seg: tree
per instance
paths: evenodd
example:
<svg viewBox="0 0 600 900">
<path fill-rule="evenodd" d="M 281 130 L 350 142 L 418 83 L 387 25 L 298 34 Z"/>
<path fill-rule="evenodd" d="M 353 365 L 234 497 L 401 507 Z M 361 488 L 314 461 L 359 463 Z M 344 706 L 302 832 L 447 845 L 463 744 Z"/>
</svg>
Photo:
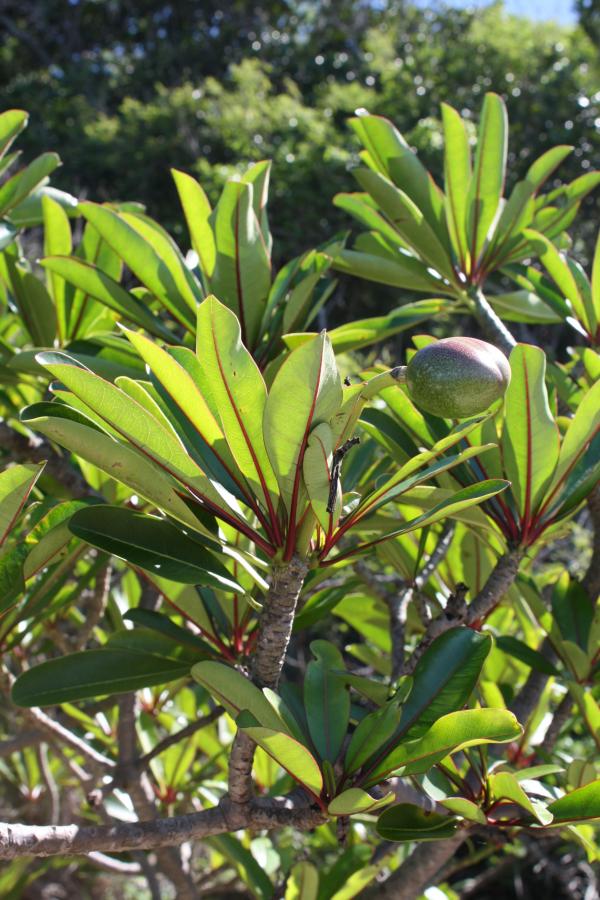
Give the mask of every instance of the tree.
<svg viewBox="0 0 600 900">
<path fill-rule="evenodd" d="M 14 810 L 0 826 L 3 890 L 21 892 L 33 854 L 41 882 L 61 876 L 81 894 L 99 866 L 117 877 L 144 877 L 154 894 L 160 877 L 183 898 L 242 890 L 257 896 L 372 896 L 415 898 L 439 880 L 460 884 L 466 866 L 480 874 L 506 841 L 524 848 L 551 840 L 557 854 L 598 853 L 590 823 L 600 819 L 600 782 L 591 759 L 598 744 L 598 570 L 574 552 L 567 571 L 549 554 L 587 520 L 597 526 L 599 398 L 595 344 L 600 302 L 595 266 L 589 279 L 560 249 L 583 196 L 596 178 L 536 196 L 548 169 L 565 151 L 551 150 L 502 206 L 506 111 L 497 95 L 485 99 L 472 173 L 456 146 L 465 127 L 457 113 L 446 109 L 446 185 L 443 193 L 387 119 L 361 115 L 355 125 L 366 148 L 360 195 L 345 195 L 341 203 L 371 230 L 349 251 L 337 237 L 273 270 L 267 203 L 270 166 L 260 161 L 226 183 L 214 208 L 197 180 L 179 169 L 172 172 L 187 228 L 184 249 L 136 203 L 75 202 L 40 185 L 25 206 L 7 207 L 0 271 L 4 303 L 0 445 L 8 463 L 0 477 L 0 599 L 7 737 L 2 746 L 7 801 Z M 427 295 L 386 315 L 348 322 L 328 333 L 310 330 L 335 287 L 334 270 L 352 268 L 360 276 L 397 272 L 396 287 Z M 360 350 L 456 310 L 491 332 L 499 347 L 471 338 L 416 335 L 406 360 L 361 370 Z M 566 363 L 514 338 L 500 317 L 507 307 L 534 329 L 531 309 L 562 326 L 568 308 L 586 339 Z M 487 280 L 495 268 L 526 261 L 527 294 L 491 308 Z M 22 254 L 21 234 L 41 214 L 45 234 L 41 273 Z M 460 217 L 454 187 L 461 173 L 465 180 Z M 8 143 L 17 114 L 0 118 Z M 87 860 L 72 873 L 67 860 L 83 853 Z"/>
</svg>

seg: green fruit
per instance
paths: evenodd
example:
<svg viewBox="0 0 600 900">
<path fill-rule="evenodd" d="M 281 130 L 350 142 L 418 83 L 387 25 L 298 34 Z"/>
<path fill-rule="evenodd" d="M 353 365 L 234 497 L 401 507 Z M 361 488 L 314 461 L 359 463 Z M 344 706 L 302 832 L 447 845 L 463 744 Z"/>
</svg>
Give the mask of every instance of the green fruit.
<svg viewBox="0 0 600 900">
<path fill-rule="evenodd" d="M 440 417 L 461 419 L 482 413 L 495 401 L 503 396 L 510 381 L 510 366 L 502 352 L 489 343 L 471 337 L 453 337 L 440 340 L 419 350 L 410 361 L 406 369 L 406 382 L 409 394 L 414 403 L 425 411 Z"/>
</svg>

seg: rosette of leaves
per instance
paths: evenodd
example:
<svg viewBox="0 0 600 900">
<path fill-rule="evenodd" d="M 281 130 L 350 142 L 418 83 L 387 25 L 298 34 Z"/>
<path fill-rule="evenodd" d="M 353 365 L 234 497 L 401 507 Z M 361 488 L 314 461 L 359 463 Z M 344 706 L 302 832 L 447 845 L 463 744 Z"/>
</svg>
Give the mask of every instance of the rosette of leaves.
<svg viewBox="0 0 600 900">
<path fill-rule="evenodd" d="M 547 151 L 531 165 L 523 180 L 518 182 L 507 199 L 503 195 L 506 173 L 508 126 L 505 104 L 497 94 L 487 93 L 483 104 L 473 159 L 466 124 L 457 111 L 445 104 L 441 107 L 444 135 L 444 191 L 439 187 L 390 120 L 361 111 L 349 122 L 363 146 L 361 157 L 363 164 L 354 174 L 363 192 L 337 195 L 334 202 L 369 229 L 358 237 L 353 248 L 342 250 L 335 259 L 335 269 L 388 285 L 452 300 L 445 309 L 465 308 L 473 312 L 487 332 L 509 353 L 513 342 L 487 299 L 505 314 L 507 306 L 519 310 L 523 297 L 504 302 L 502 297 L 484 297 L 483 288 L 490 276 L 509 265 L 539 255 L 541 234 L 545 241 L 558 241 L 575 217 L 582 200 L 600 181 L 599 172 L 587 172 L 572 182 L 540 195 L 540 190 L 573 147 L 559 146 Z"/>
<path fill-rule="evenodd" d="M 588 277 L 581 265 L 574 259 L 560 250 L 545 236 L 529 228 L 527 234 L 528 239 L 536 245 L 536 255 L 544 271 L 530 265 L 512 265 L 507 270 L 520 289 L 512 298 L 534 298 L 528 301 L 537 307 L 538 321 L 558 323 L 565 322 L 584 338 L 587 346 L 597 349 L 600 344 L 600 235 L 597 240 L 593 259 L 591 277 Z M 530 317 L 524 321 L 536 321 Z M 506 316 L 505 311 L 498 309 Z"/>
<path fill-rule="evenodd" d="M 465 437 L 464 446 L 472 443 L 490 445 L 484 456 L 454 469 L 448 483 L 470 484 L 482 477 L 506 478 L 511 485 L 502 495 L 483 503 L 481 508 L 491 520 L 507 545 L 525 551 L 540 541 L 556 535 L 581 507 L 600 476 L 600 445 L 597 440 L 600 427 L 600 387 L 597 383 L 580 392 L 578 407 L 572 419 L 553 414 L 546 384 L 546 357 L 541 348 L 520 343 L 510 355 L 512 377 L 502 406 L 495 415 L 475 424 Z M 449 433 L 451 422 L 419 411 L 404 391 L 392 392 L 385 388 L 381 395 L 387 405 L 387 410 L 367 409 L 362 413 L 365 426 L 373 438 L 383 444 L 397 462 L 402 463 L 417 445 L 433 445 Z M 405 495 L 404 501 L 428 506 L 428 490 L 417 488 Z M 424 337 L 416 340 L 421 347 L 433 339 Z"/>
<path fill-rule="evenodd" d="M 252 165 L 242 177 L 228 180 L 214 210 L 201 186 L 192 176 L 177 170 L 172 171 L 188 230 L 191 251 L 184 255 L 168 233 L 134 204 L 118 207 L 87 202 L 79 203 L 78 212 L 139 283 L 128 290 L 121 282 L 121 268 L 110 272 L 91 256 L 72 255 L 68 242 L 49 241 L 42 264 L 52 277 L 82 295 L 118 311 L 125 320 L 163 338 L 168 327 L 171 341 L 189 346 L 195 338 L 197 304 L 213 293 L 239 318 L 242 341 L 263 369 L 285 349 L 280 338 L 287 333 L 305 332 L 337 285 L 330 276 L 331 262 L 344 243 L 337 238 L 288 262 L 275 274 L 271 260 L 272 241 L 267 214 L 270 163 L 266 161 Z M 389 315 L 361 321 L 335 329 L 330 337 L 335 349 L 344 350 L 366 346 L 426 320 L 440 309 L 439 300 L 414 303 Z M 156 317 L 149 328 L 148 316 L 160 313 L 162 324 Z"/>
<path fill-rule="evenodd" d="M 491 645 L 491 637 L 458 627 L 437 638 L 417 665 L 412 679 L 405 680 L 389 697 L 386 684 L 347 672 L 341 652 L 328 641 L 318 640 L 310 644 L 314 659 L 309 663 L 302 687 L 284 683 L 279 694 L 264 688 L 262 692 L 237 671 L 218 662 L 200 662 L 192 670 L 192 675 L 227 711 L 241 729 L 306 790 L 311 800 L 332 816 L 371 814 L 394 800 L 392 777 L 425 773 L 451 755 L 469 746 L 512 741 L 521 733 L 514 716 L 506 710 L 462 708 L 469 699 Z M 377 707 L 367 712 L 366 699 Z M 378 796 L 368 792 L 379 786 Z"/>
<path fill-rule="evenodd" d="M 81 275 L 77 287 L 63 278 L 59 264 L 55 270 L 47 269 L 44 277 L 40 277 L 22 254 L 19 241 L 15 241 L 0 256 L 0 289 L 7 307 L 7 314 L 2 321 L 2 371 L 4 384 L 26 380 L 32 385 L 46 386 L 46 372 L 35 362 L 35 353 L 48 348 L 64 348 L 94 370 L 111 379 L 124 374 L 135 376 L 143 372 L 135 355 L 114 331 L 117 319 L 145 329 L 153 336 L 176 342 L 177 336 L 165 326 L 151 305 L 119 285 L 123 272 L 122 261 L 89 222 L 85 225 L 78 245 L 74 246 L 71 223 L 68 213 L 50 194 L 41 198 L 41 223 L 44 229 L 44 253 L 49 254 L 74 254 L 70 262 Z M 120 204 L 121 212 L 140 209 L 136 204 Z"/>
<path fill-rule="evenodd" d="M 516 769 L 495 761 L 483 770 L 484 756 L 479 754 L 479 767 L 468 766 L 469 780 L 465 778 L 467 767 L 454 761 L 447 768 L 443 765 L 425 778 L 419 778 L 435 808 L 436 812 L 426 812 L 420 807 L 407 803 L 389 807 L 379 817 L 376 830 L 383 839 L 400 842 L 443 840 L 453 835 L 460 827 L 480 825 L 498 828 L 512 835 L 521 828 L 533 834 L 545 829 L 550 833 L 561 828 L 566 837 L 579 843 L 593 853 L 595 847 L 585 826 L 600 819 L 600 781 L 595 780 L 573 790 L 565 790 L 562 784 L 541 780 L 565 771 L 558 765 L 544 764 Z"/>
<path fill-rule="evenodd" d="M 46 352 L 37 358 L 54 378 L 55 401 L 32 404 L 22 414 L 23 424 L 72 452 L 93 481 L 106 493 L 113 478 L 123 486 L 116 498 L 138 497 L 137 505 L 94 505 L 75 513 L 70 521 L 71 532 L 90 545 L 127 562 L 162 587 L 164 578 L 174 607 L 186 600 L 170 593 L 172 582 L 202 588 L 203 594 L 190 616 L 215 655 L 244 656 L 252 646 L 252 606 L 259 605 L 267 586 L 260 572 L 300 556 L 314 567 L 333 566 L 371 547 L 369 518 L 415 486 L 428 482 L 482 451 L 475 442 L 459 452 L 455 450 L 477 423 L 456 428 L 430 450 L 417 454 L 390 474 L 374 472 L 364 477 L 362 494 L 345 498 L 342 479 L 333 480 L 333 454 L 353 433 L 358 412 L 367 400 L 365 384 L 343 389 L 330 342 L 325 334 L 315 336 L 288 355 L 268 391 L 257 364 L 241 341 L 241 327 L 234 313 L 213 297 L 198 306 L 198 352 L 179 346 L 164 348 L 138 332 L 124 332 L 147 366 L 148 379 L 118 378 L 112 383 L 63 352 Z M 410 521 L 395 522 L 381 541 L 428 525 L 489 498 L 507 487 L 503 479 L 489 479 L 440 496 L 440 502 Z"/>
</svg>

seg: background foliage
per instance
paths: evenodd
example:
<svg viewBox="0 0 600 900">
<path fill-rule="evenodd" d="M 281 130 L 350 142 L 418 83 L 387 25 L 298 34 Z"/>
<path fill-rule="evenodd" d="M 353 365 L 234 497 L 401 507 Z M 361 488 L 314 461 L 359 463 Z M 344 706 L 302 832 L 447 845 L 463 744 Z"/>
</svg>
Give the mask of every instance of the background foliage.
<svg viewBox="0 0 600 900">
<path fill-rule="evenodd" d="M 94 200 L 138 199 L 169 229 L 180 229 L 176 195 L 168 174 L 168 165 L 196 173 L 213 201 L 227 176 L 250 161 L 273 159 L 272 219 L 279 262 L 305 249 L 307 232 L 317 244 L 348 223 L 332 206 L 332 196 L 347 187 L 347 168 L 354 163 L 358 144 L 349 140 L 344 121 L 358 107 L 391 117 L 436 177 L 442 174 L 440 103 L 446 101 L 473 118 L 486 91 L 495 91 L 506 99 L 511 123 L 510 178 L 517 180 L 536 156 L 555 144 L 573 144 L 576 151 L 560 172 L 567 181 L 582 173 L 600 151 L 598 49 L 585 31 L 509 16 L 498 3 L 477 11 L 388 0 L 377 4 L 347 0 L 250 4 L 242 2 L 135 3 L 51 0 L 43 3 L 7 1 L 0 22 L 6 32 L 0 56 L 0 105 L 28 108 L 32 122 L 20 145 L 27 154 L 62 148 L 63 166 L 53 183 Z"/>
<path fill-rule="evenodd" d="M 16 900 L 58 890 L 79 896 L 147 891 L 153 898 L 227 895 L 312 900 L 373 896 L 412 900 L 438 879 L 448 900 L 544 890 L 558 897 L 589 897 L 599 853 L 592 822 L 600 817 L 598 668 L 599 439 L 600 244 L 596 241 L 599 111 L 596 4 L 580 2 L 581 30 L 508 18 L 498 4 L 480 12 L 398 3 L 82 3 L 4 3 L 0 15 L 7 37 L 0 51 L 2 108 L 26 107 L 32 118 L 16 143 L 30 167 L 0 187 L 0 452 L 8 467 L 0 474 L 0 686 L 8 701 L 2 711 L 0 857 L 0 893 Z M 489 330 L 510 358 L 513 377 L 505 399 L 481 418 L 459 424 L 417 406 L 406 371 L 373 361 L 414 362 L 442 335 Z M 17 111 L 0 119 L 3 166 L 26 116 Z M 393 119 L 444 191 L 437 191 L 393 128 L 363 111 Z M 27 196 L 49 173 L 58 192 Z M 139 829 L 147 828 L 152 854 L 140 853 Z M 509 212 L 487 231 L 503 195 Z M 474 175 L 461 188 L 471 144 Z M 172 829 L 168 848 L 157 839 L 162 827 Z M 102 826 L 119 823 L 121 840 Z"/>
</svg>

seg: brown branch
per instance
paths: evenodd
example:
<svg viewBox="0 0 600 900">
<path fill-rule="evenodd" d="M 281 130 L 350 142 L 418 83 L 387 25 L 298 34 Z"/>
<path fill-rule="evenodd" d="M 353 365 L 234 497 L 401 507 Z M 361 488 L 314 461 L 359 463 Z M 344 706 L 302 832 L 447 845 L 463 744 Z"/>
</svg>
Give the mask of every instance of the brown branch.
<svg viewBox="0 0 600 900">
<path fill-rule="evenodd" d="M 85 620 L 77 636 L 73 650 L 83 650 L 103 616 L 109 598 L 112 567 L 108 560 L 96 574 L 93 592 L 88 592 L 89 602 L 85 603 Z"/>
<path fill-rule="evenodd" d="M 134 809 L 140 820 L 149 820 L 156 819 L 157 813 L 156 802 L 151 784 L 146 773 L 140 772 L 137 762 L 137 745 L 135 693 L 120 695 L 118 702 L 119 712 L 117 740 L 118 744 L 119 759 L 114 779 L 114 784 L 122 784 L 131 797 Z M 197 895 L 193 882 L 183 862 L 180 847 L 164 847 L 158 849 L 156 855 L 158 869 L 164 873 L 174 886 L 177 897 L 183 900 L 195 900 Z"/>
<path fill-rule="evenodd" d="M 258 639 L 252 662 L 252 679 L 258 686 L 276 689 L 290 638 L 297 604 L 308 570 L 308 563 L 295 555 L 288 563 L 283 563 L 273 568 L 271 582 L 259 620 Z"/>
<path fill-rule="evenodd" d="M 19 752 L 25 748 L 34 745 L 39 744 L 44 737 L 44 733 L 38 729 L 22 730 L 22 732 L 14 737 L 5 739 L 0 741 L 0 758 L 4 758 L 11 755 L 12 753 Z"/>
<path fill-rule="evenodd" d="M 500 602 L 515 580 L 518 573 L 523 554 L 520 549 L 511 549 L 500 558 L 485 584 L 477 596 L 468 607 L 467 624 L 473 625 L 484 621 Z"/>
<path fill-rule="evenodd" d="M 134 823 L 120 823 L 108 826 L 30 826 L 0 822 L 0 859 L 9 860 L 24 856 L 44 857 L 58 855 L 76 855 L 97 852 L 107 853 L 175 846 L 190 841 L 247 828 L 256 831 L 287 827 L 305 830 L 314 828 L 326 821 L 323 814 L 309 807 L 291 808 L 254 803 L 245 807 L 222 802 L 219 806 L 197 813 Z"/>
<path fill-rule="evenodd" d="M 211 712 L 176 732 L 162 739 L 152 750 L 140 757 L 135 762 L 136 769 L 146 768 L 154 758 L 170 747 L 191 736 L 201 729 L 211 724 L 219 718 L 224 712 L 223 707 L 217 706 Z"/>
<path fill-rule="evenodd" d="M 48 745 L 43 741 L 37 748 L 37 759 L 40 772 L 48 796 L 49 818 L 49 823 L 55 825 L 60 821 L 60 796 L 57 785 L 52 773 L 48 756 Z"/>
<path fill-rule="evenodd" d="M 355 570 L 367 585 L 373 594 L 381 600 L 388 607 L 390 616 L 391 655 L 391 678 L 394 682 L 404 673 L 404 651 L 406 618 L 410 603 L 414 601 L 419 607 L 419 614 L 424 624 L 428 624 L 426 605 L 421 604 L 421 592 L 447 553 L 454 533 L 452 525 L 446 525 L 435 547 L 422 569 L 410 584 L 397 577 L 392 582 L 395 588 L 391 590 L 383 585 L 381 578 L 369 568 L 362 559 L 355 564 Z"/>
<path fill-rule="evenodd" d="M 391 658 L 391 680 L 396 681 L 401 674 L 404 662 L 405 628 L 408 607 L 413 596 L 413 590 L 404 580 L 398 579 L 395 588 L 391 590 L 383 586 L 376 573 L 369 568 L 364 560 L 360 560 L 355 563 L 355 570 L 374 596 L 382 602 L 388 608 L 390 619 Z"/>
<path fill-rule="evenodd" d="M 495 567 L 477 596 L 468 606 L 465 602 L 465 585 L 457 585 L 455 592 L 451 595 L 442 614 L 433 619 L 427 627 L 423 637 L 403 669 L 403 674 L 412 674 L 418 661 L 434 640 L 450 628 L 461 625 L 476 627 L 482 624 L 499 603 L 516 578 L 522 557 L 522 552 L 517 549 L 512 549 L 500 557 Z"/>
<path fill-rule="evenodd" d="M 307 561 L 295 555 L 289 562 L 276 565 L 272 571 L 271 582 L 259 620 L 257 645 L 252 659 L 251 670 L 252 680 L 260 687 L 277 688 L 291 633 L 297 604 L 308 570 Z M 232 803 L 243 806 L 249 803 L 252 796 L 252 781 L 251 776 L 254 753 L 254 744 L 248 736 L 238 730 L 232 746 L 229 762 L 229 797 Z"/>
</svg>

